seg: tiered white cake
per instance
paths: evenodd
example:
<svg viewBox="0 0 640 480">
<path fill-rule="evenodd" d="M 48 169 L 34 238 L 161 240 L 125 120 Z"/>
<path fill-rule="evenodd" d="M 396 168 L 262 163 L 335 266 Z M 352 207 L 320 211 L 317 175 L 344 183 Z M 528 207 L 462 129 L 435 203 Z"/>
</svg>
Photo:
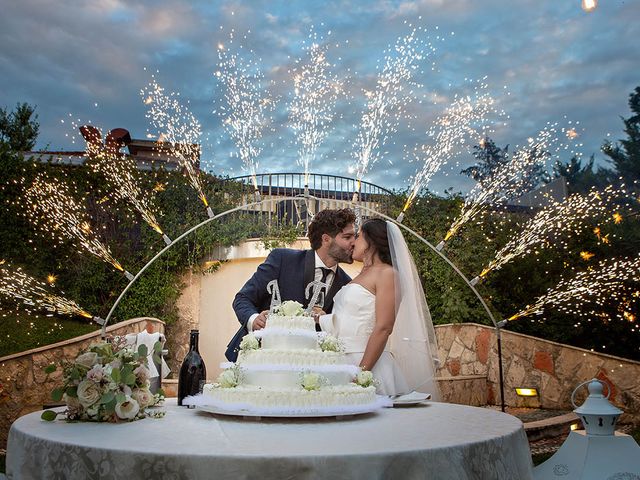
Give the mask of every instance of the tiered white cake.
<svg viewBox="0 0 640 480">
<path fill-rule="evenodd" d="M 289 316 L 269 314 L 265 328 L 244 337 L 236 363 L 221 364 L 225 370 L 214 384 L 205 385 L 202 397 L 196 404 L 209 406 L 220 410 L 258 415 L 333 415 L 361 413 L 371 411 L 385 404 L 385 400 L 376 396 L 372 378 L 369 372 L 361 372 L 359 367 L 347 363 L 336 338 L 316 333 L 313 318 L 303 314 L 301 307 L 295 302 L 285 302 L 280 311 L 292 311 L 292 303 L 298 305 L 297 315 Z"/>
</svg>

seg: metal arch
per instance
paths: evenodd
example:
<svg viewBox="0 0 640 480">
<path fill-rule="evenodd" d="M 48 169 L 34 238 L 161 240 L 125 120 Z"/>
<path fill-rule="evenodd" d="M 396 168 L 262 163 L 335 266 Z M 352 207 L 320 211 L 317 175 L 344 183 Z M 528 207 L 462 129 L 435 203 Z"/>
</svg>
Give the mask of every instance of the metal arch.
<svg viewBox="0 0 640 480">
<path fill-rule="evenodd" d="M 299 200 L 304 197 L 307 200 L 322 200 L 307 194 L 306 196 L 282 197 L 270 199 L 265 199 L 239 206 L 221 213 L 209 218 L 189 229 L 179 236 L 174 239 L 160 251 L 139 270 L 124 289 L 116 300 L 109 312 L 102 326 L 102 335 L 105 335 L 107 325 L 116 308 L 126 293 L 142 274 L 161 256 L 168 250 L 188 235 L 211 222 L 234 212 L 267 203 L 279 202 L 285 200 Z M 474 286 L 470 282 L 454 263 L 449 260 L 442 252 L 438 250 L 428 241 L 413 230 L 398 222 L 394 219 L 371 208 L 351 202 L 343 200 L 335 200 L 335 202 L 346 204 L 354 208 L 360 209 L 384 218 L 394 223 L 414 236 L 426 245 L 449 265 L 464 281 L 473 292 L 481 303 L 496 328 L 498 324 L 486 303 Z"/>
<path fill-rule="evenodd" d="M 261 205 L 265 203 L 279 202 L 285 200 L 299 200 L 303 198 L 307 200 L 323 200 L 307 194 L 290 197 L 282 197 L 260 200 L 233 208 L 209 218 L 189 229 L 174 239 L 160 251 L 140 269 L 123 290 L 111 308 L 103 323 L 101 333 L 102 337 L 106 337 L 106 327 L 113 313 L 126 293 L 143 273 L 161 256 L 168 250 L 188 235 L 211 222 L 234 212 Z M 353 208 L 367 211 L 394 223 L 421 241 L 446 262 L 464 281 L 481 303 L 493 323 L 497 333 L 500 376 L 502 411 L 505 411 L 503 384 L 500 325 L 496 320 L 484 300 L 476 289 L 454 263 L 449 260 L 446 256 L 428 241 L 413 230 L 394 219 L 373 209 L 353 202 L 342 200 L 333 200 L 339 204 L 344 204 Z"/>
</svg>

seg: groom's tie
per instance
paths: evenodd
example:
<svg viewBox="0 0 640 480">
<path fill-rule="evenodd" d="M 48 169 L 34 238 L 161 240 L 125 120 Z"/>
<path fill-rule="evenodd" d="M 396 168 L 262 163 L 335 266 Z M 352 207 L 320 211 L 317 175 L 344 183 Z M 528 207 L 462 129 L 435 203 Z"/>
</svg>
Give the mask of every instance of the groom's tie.
<svg viewBox="0 0 640 480">
<path fill-rule="evenodd" d="M 320 281 L 323 283 L 326 283 L 329 273 L 332 273 L 332 270 L 328 268 L 323 267 L 319 267 L 322 273 L 322 276 Z"/>
<path fill-rule="evenodd" d="M 333 272 L 331 269 L 323 267 L 318 267 L 321 271 L 322 275 L 320 281 L 321 283 L 326 284 L 329 273 Z M 328 293 L 329 289 L 328 284 L 327 287 L 323 289 L 323 292 L 322 299 L 319 299 L 318 304 L 321 306 L 325 305 L 324 304 L 324 299 Z"/>
</svg>

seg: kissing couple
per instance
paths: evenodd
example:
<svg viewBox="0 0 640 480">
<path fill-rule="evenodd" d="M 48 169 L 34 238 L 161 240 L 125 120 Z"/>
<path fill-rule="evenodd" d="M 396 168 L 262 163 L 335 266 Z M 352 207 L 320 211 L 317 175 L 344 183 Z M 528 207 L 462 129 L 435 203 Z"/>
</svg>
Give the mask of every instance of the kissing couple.
<svg viewBox="0 0 640 480">
<path fill-rule="evenodd" d="M 267 290 L 267 283 L 277 279 L 281 299 L 299 301 L 306 309 L 309 301 L 305 296 L 306 286 L 314 280 L 329 285 L 322 304 L 313 307 L 316 329 L 337 337 L 343 345 L 348 362 L 371 371 L 377 382 L 377 393 L 392 396 L 402 395 L 412 391 L 431 393 L 433 399 L 438 399 L 438 391 L 435 379 L 435 366 L 438 362 L 435 332 L 418 273 L 403 235 L 397 224 L 377 218 L 366 220 L 356 233 L 354 211 L 347 208 L 336 210 L 326 209 L 315 215 L 307 230 L 311 250 L 274 249 L 237 294 L 233 302 L 233 307 L 241 327 L 229 344 L 225 355 L 231 362 L 236 360 L 242 336 L 266 326 L 271 297 Z M 351 264 L 355 260 L 363 264 L 359 274 L 352 279 L 340 268 L 339 263 Z"/>
</svg>

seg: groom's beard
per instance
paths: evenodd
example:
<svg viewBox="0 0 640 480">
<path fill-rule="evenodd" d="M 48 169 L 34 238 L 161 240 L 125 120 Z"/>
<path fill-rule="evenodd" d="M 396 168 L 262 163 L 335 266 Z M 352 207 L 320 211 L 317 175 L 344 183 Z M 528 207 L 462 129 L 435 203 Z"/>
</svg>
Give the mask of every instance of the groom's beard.
<svg viewBox="0 0 640 480">
<path fill-rule="evenodd" d="M 334 240 L 329 247 L 327 254 L 332 258 L 338 263 L 342 263 L 351 264 L 353 263 L 352 252 L 353 254 L 353 249 L 346 250 L 340 247 Z"/>
</svg>

